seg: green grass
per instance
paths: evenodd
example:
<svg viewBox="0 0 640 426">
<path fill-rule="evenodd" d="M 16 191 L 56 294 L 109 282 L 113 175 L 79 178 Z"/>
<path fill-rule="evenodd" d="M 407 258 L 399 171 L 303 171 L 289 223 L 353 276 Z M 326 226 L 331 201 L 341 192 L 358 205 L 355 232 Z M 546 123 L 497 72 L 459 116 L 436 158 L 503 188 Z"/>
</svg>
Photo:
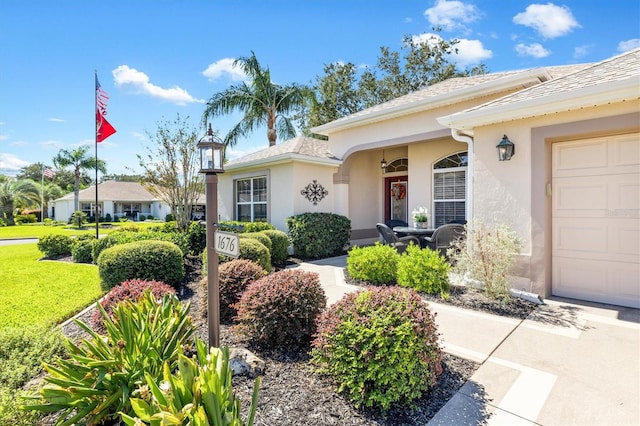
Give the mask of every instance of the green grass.
<svg viewBox="0 0 640 426">
<path fill-rule="evenodd" d="M 54 234 L 75 235 L 88 234 L 95 235 L 95 224 L 87 224 L 81 229 L 71 225 L 60 226 L 44 225 L 40 222 L 35 224 L 25 224 L 13 226 L 6 226 L 0 227 L 0 239 L 13 238 L 39 238 L 45 235 Z M 141 228 L 145 228 L 162 224 L 162 222 L 124 222 L 116 224 L 114 228 L 109 229 L 100 227 L 99 232 L 100 235 L 109 233 L 116 229 L 118 225 L 126 225 L 135 224 Z"/>
<path fill-rule="evenodd" d="M 4 327 L 22 327 L 30 325 L 52 326 L 65 320 L 99 298 L 102 294 L 97 266 L 93 265 L 51 261 L 37 261 L 43 256 L 35 244 L 0 246 L 0 313 L 0 329 Z"/>
</svg>

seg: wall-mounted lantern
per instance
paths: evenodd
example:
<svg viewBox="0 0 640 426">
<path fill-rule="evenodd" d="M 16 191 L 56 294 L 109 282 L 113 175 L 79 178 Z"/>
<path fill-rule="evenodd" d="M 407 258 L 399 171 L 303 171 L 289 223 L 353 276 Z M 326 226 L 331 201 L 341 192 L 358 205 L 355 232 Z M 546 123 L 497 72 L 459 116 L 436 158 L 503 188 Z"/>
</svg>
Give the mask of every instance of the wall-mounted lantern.
<svg viewBox="0 0 640 426">
<path fill-rule="evenodd" d="M 510 160 L 515 153 L 515 147 L 514 143 L 510 141 L 506 135 L 504 135 L 501 141 L 496 147 L 498 151 L 499 161 L 506 161 Z"/>
</svg>

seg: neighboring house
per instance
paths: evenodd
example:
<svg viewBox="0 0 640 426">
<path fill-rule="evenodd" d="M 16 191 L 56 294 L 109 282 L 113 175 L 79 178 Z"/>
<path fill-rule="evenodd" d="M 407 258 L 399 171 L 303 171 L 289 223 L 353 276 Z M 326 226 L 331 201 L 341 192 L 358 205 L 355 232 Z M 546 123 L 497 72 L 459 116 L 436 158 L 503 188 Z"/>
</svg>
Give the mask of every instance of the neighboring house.
<svg viewBox="0 0 640 426">
<path fill-rule="evenodd" d="M 308 211 L 324 211 L 349 216 L 352 226 L 352 243 L 361 244 L 377 240 L 376 223 L 391 219 L 410 221 L 410 211 L 419 206 L 429 207 L 432 227 L 456 220 L 477 220 L 489 225 L 505 224 L 514 229 L 523 245 L 513 273 L 513 286 L 545 296 L 555 295 L 640 308 L 640 48 L 598 63 L 548 67 L 451 79 L 312 129 L 316 133 L 328 136 L 328 142 L 299 137 L 228 163 L 219 178 L 220 219 L 246 220 L 264 218 L 286 232 L 285 217 Z M 510 161 L 499 161 L 496 146 L 505 134 L 515 145 L 515 154 Z"/>
<path fill-rule="evenodd" d="M 151 193 L 141 184 L 137 182 L 107 181 L 98 184 L 98 210 L 102 218 L 108 214 L 114 219 L 116 215 L 120 218 L 125 217 L 135 221 L 139 220 L 140 216 L 151 217 L 164 220 L 167 214 L 171 213 L 170 207 Z M 48 211 L 50 218 L 61 221 L 68 221 L 74 212 L 74 193 L 72 192 L 62 197 L 49 202 Z M 79 209 L 89 216 L 93 216 L 95 212 L 96 196 L 95 185 L 79 191 Z M 204 217 L 204 195 L 202 195 L 193 210 L 195 220 Z"/>
</svg>

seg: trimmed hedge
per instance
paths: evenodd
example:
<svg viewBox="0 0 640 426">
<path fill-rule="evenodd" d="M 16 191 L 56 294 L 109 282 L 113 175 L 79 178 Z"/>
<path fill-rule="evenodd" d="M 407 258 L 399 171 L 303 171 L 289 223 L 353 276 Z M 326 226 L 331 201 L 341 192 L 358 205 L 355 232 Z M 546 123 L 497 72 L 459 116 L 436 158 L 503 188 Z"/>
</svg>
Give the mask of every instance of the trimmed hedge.
<svg viewBox="0 0 640 426">
<path fill-rule="evenodd" d="M 376 241 L 374 246 L 360 247 L 354 247 L 349 251 L 347 259 L 347 270 L 351 278 L 362 281 L 366 281 L 372 284 L 388 284 L 396 282 L 397 269 L 400 256 L 395 248 L 388 245 L 384 245 Z"/>
<path fill-rule="evenodd" d="M 331 213 L 304 213 L 296 216 L 288 217 L 286 221 L 291 241 L 293 245 L 296 255 L 309 258 L 323 258 L 343 254 L 345 248 L 348 244 L 351 230 L 351 222 L 347 217 Z"/>
<path fill-rule="evenodd" d="M 103 251 L 99 256 L 97 262 L 100 276 L 105 287 L 109 289 L 127 280 L 136 279 L 161 281 L 175 288 L 179 287 L 183 281 L 185 275 L 182 251 L 175 244 L 165 241 L 149 240 L 147 241 L 139 241 L 113 246 Z"/>
<path fill-rule="evenodd" d="M 239 238 L 239 258 L 242 259 L 252 260 L 268 272 L 271 272 L 271 256 L 267 247 L 254 238 Z M 234 258 L 219 253 L 219 263 L 226 263 Z M 206 273 L 207 257 L 207 249 L 203 253 L 203 273 Z"/>
<path fill-rule="evenodd" d="M 49 234 L 39 238 L 37 245 L 38 249 L 47 257 L 51 257 L 62 256 L 71 254 L 72 248 L 75 240 L 70 236 L 66 235 Z"/>
<path fill-rule="evenodd" d="M 271 260 L 272 264 L 282 264 L 287 260 L 288 256 L 289 238 L 285 232 L 278 230 L 266 230 L 259 232 L 266 235 L 270 238 L 272 244 L 271 251 Z"/>
</svg>

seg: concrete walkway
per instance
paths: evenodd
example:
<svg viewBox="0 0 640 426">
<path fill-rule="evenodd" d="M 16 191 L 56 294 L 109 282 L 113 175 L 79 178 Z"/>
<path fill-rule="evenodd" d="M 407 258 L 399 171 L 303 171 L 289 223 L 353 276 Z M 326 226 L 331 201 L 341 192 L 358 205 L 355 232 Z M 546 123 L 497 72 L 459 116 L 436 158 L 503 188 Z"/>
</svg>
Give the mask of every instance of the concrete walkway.
<svg viewBox="0 0 640 426">
<path fill-rule="evenodd" d="M 430 302 L 431 310 L 437 314 L 436 319 L 444 350 L 454 355 L 480 363 L 478 370 L 450 401 L 433 418 L 430 425 L 640 425 L 640 311 L 636 309 L 585 303 L 573 300 L 549 299 L 525 320 L 507 318 Z M 346 266 L 346 255 L 295 266 L 307 271 L 317 272 L 330 304 L 338 300 L 346 293 L 359 288 L 345 283 L 343 272 Z"/>
</svg>

